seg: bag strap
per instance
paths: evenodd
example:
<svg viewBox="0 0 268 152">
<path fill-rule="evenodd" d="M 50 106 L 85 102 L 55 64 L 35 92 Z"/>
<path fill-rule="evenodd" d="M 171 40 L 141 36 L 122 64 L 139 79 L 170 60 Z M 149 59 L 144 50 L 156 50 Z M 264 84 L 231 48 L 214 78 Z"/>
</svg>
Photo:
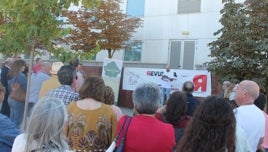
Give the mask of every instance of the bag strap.
<svg viewBox="0 0 268 152">
<path fill-rule="evenodd" d="M 132 117 L 126 116 L 128 117 L 127 120 L 126 129 L 124 129 L 124 133 L 122 137 L 122 139 L 126 137 L 126 135 L 129 125 L 131 121 Z"/>
<path fill-rule="evenodd" d="M 124 138 L 126 134 L 126 132 L 130 123 L 130 121 L 132 117 L 126 116 L 126 117 L 123 122 L 120 128 L 118 133 L 115 138 L 114 141 L 117 142 L 120 136 L 123 129 L 123 127 L 124 129 L 127 122 L 126 130 L 125 128 L 123 136 Z"/>
<path fill-rule="evenodd" d="M 123 152 L 124 147 L 125 143 L 126 135 L 129 125 L 131 121 L 132 117 L 127 117 L 125 121 L 128 123 L 125 123 L 124 127 L 125 126 L 123 137 L 122 135 L 120 143 L 118 146 L 115 151 L 116 152 Z"/>
</svg>

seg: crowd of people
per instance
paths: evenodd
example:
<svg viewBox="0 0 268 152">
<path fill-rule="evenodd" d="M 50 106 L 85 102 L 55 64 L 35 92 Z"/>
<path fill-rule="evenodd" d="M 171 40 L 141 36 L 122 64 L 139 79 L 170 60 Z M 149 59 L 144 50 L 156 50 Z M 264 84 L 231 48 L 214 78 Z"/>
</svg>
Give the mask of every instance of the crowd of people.
<svg viewBox="0 0 268 152">
<path fill-rule="evenodd" d="M 266 96 L 260 92 L 259 84 L 251 80 L 244 80 L 235 85 L 228 81 L 222 82 L 223 95 L 208 96 L 201 102 L 193 96 L 195 84 L 191 81 L 184 82 L 180 91 L 171 91 L 170 82 L 177 79 L 170 73 L 170 68 L 168 64 L 165 71 L 161 79 L 166 84 L 161 87 L 153 83 L 140 83 L 133 92 L 132 98 L 135 116 L 124 115 L 114 103 L 114 92 L 110 86 L 106 86 L 103 79 L 98 76 L 88 76 L 81 69 L 81 65 L 78 60 L 71 61 L 68 65 L 58 62 L 51 63 L 42 61 L 41 57 L 37 58 L 33 70 L 30 74 L 30 82 L 27 127 L 23 131 L 20 127 L 23 119 L 25 101 L 19 101 L 11 96 L 15 83 L 20 84 L 21 88 L 26 91 L 27 83 L 26 75 L 24 74 L 26 62 L 20 59 L 8 58 L 2 68 L 0 90 L 0 100 L 2 104 L 0 119 L 0 151 L 7 152 L 51 152 L 106 151 L 117 136 L 116 144 L 117 148 L 123 145 L 123 151 L 130 152 L 142 151 L 147 152 L 167 152 L 171 151 L 184 152 L 245 152 L 268 151 L 268 117 L 264 110 L 266 103 Z M 119 134 L 122 129 L 125 134 Z"/>
</svg>

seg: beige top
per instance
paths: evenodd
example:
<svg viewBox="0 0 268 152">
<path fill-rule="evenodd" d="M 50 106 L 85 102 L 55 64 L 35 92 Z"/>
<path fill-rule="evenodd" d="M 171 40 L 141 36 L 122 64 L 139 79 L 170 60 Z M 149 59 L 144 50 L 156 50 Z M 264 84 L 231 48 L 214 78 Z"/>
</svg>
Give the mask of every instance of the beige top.
<svg viewBox="0 0 268 152">
<path fill-rule="evenodd" d="M 50 77 L 51 78 L 43 82 L 39 95 L 39 99 L 45 96 L 48 91 L 52 89 L 56 88 L 60 86 L 60 81 L 59 83 L 57 75 L 53 75 Z"/>
</svg>

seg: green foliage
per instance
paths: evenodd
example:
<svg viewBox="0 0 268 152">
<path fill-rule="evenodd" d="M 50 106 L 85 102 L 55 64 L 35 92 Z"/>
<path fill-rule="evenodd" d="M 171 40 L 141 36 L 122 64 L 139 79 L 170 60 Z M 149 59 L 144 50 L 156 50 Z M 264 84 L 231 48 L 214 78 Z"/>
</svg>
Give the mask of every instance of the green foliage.
<svg viewBox="0 0 268 152">
<path fill-rule="evenodd" d="M 64 63 L 67 63 L 72 60 L 79 58 L 81 60 L 92 60 L 93 57 L 98 53 L 100 49 L 100 46 L 97 41 L 95 44 L 95 48 L 92 48 L 91 51 L 88 52 L 82 51 L 65 50 L 62 48 L 53 49 L 55 50 L 52 52 L 56 59 Z"/>
<path fill-rule="evenodd" d="M 108 58 L 112 58 L 113 54 L 117 51 L 125 48 L 126 41 L 130 40 L 130 39 L 135 31 L 141 24 L 142 22 L 140 18 L 135 18 L 129 17 L 124 13 L 120 9 L 120 4 L 121 0 L 102 0 L 99 6 L 94 7 L 90 10 L 86 7 L 81 8 L 78 12 L 70 11 L 64 11 L 63 14 L 65 16 L 69 19 L 69 23 L 75 27 L 71 30 L 71 34 L 68 36 L 68 40 L 72 42 L 72 50 L 82 50 L 86 52 L 90 52 L 95 46 L 95 42 L 98 41 L 100 45 L 100 49 L 108 51 Z"/>
<path fill-rule="evenodd" d="M 210 43 L 209 44 L 211 50 L 211 54 L 212 60 L 206 63 L 208 70 L 225 79 L 234 80 L 239 80 L 250 79 L 256 81 L 260 85 L 263 90 L 266 90 L 268 86 L 268 70 L 267 66 L 268 44 L 268 20 L 267 16 L 268 12 L 268 4 L 266 0 L 246 0 L 245 3 L 235 3 L 234 0 L 223 0 L 224 7 L 221 11 L 222 16 L 219 22 L 224 26 L 213 34 L 219 36 L 216 40 Z"/>
<path fill-rule="evenodd" d="M 1 17 L 0 32 L 1 36 L 0 43 L 0 49 L 1 53 L 5 54 L 11 52 L 16 54 L 23 53 L 28 54 L 31 49 L 39 48 L 46 49 L 50 51 L 54 49 L 53 44 L 54 46 L 53 40 L 62 38 L 66 34 L 67 34 L 66 30 L 62 29 L 61 26 L 62 23 L 57 18 L 61 13 L 63 8 L 68 8 L 71 3 L 78 4 L 79 0 L 62 0 L 58 1 L 52 0 L 46 0 L 42 1 L 34 0 L 0 0 L 0 11 L 2 12 Z M 83 0 L 82 3 L 89 7 L 92 7 L 99 3 L 99 0 Z M 4 19 L 5 23 L 2 23 Z"/>
</svg>

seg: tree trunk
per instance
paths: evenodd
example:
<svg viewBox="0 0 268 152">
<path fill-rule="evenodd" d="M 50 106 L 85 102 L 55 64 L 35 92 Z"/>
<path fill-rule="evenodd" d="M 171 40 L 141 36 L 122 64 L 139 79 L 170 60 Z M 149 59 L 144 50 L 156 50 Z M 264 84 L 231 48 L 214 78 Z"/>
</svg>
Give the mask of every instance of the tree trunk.
<svg viewBox="0 0 268 152">
<path fill-rule="evenodd" d="M 29 97 L 30 86 L 31 80 L 31 76 L 32 72 L 33 62 L 35 47 L 35 43 L 34 40 L 31 44 L 30 56 L 29 67 L 29 71 L 27 75 L 27 82 L 26 97 L 25 102 L 24 113 L 22 125 L 22 130 L 25 131 L 26 129 L 28 109 Z"/>
<path fill-rule="evenodd" d="M 111 49 L 108 49 L 108 58 L 111 59 L 112 57 L 112 53 Z"/>
</svg>

